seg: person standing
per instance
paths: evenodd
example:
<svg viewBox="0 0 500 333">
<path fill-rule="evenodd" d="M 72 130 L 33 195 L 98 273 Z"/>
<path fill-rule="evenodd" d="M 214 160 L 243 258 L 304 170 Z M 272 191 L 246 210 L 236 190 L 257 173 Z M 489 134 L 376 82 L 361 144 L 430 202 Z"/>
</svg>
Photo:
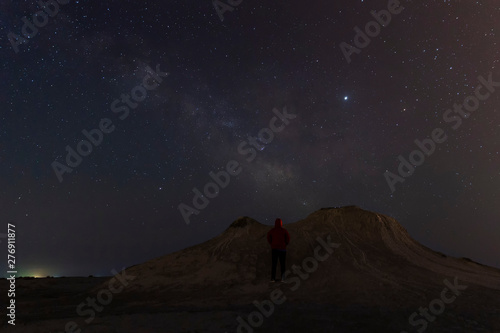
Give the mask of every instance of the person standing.
<svg viewBox="0 0 500 333">
<path fill-rule="evenodd" d="M 275 221 L 275 227 L 270 230 L 267 234 L 267 240 L 271 247 L 272 251 L 272 261 L 271 278 L 271 282 L 276 282 L 276 277 L 277 263 L 279 259 L 280 264 L 281 282 L 285 282 L 283 278 L 285 271 L 286 251 L 286 247 L 290 241 L 290 236 L 287 230 L 282 226 L 284 222 L 278 217 Z"/>
</svg>

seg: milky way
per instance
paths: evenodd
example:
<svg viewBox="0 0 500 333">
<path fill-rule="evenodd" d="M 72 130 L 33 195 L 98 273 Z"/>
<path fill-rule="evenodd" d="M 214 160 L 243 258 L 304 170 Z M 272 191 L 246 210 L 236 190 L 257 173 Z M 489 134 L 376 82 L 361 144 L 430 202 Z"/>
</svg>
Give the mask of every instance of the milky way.
<svg viewBox="0 0 500 333">
<path fill-rule="evenodd" d="M 435 250 L 499 267 L 500 210 L 496 207 L 500 190 L 499 83 L 500 79 L 498 36 L 500 6 L 494 1 L 334 1 L 273 3 L 268 1 L 77 1 L 43 2 L 21 1 L 0 3 L 0 103 L 0 222 L 0 234 L 6 233 L 7 222 L 17 225 L 18 269 L 25 275 L 100 275 L 211 239 L 241 215 L 269 224 L 281 216 L 286 226 L 323 207 L 353 205 L 395 217 L 417 241 Z M 285 109 L 297 117 L 281 128 L 284 119 L 270 120 Z M 192 208 L 188 225 L 179 207 L 182 203 Z M 399 179 L 391 188 L 386 176 L 389 171 Z M 208 194 L 200 194 L 196 209 L 194 188 L 202 193 L 209 182 Z M 478 108 L 470 98 L 479 88 Z M 430 154 L 434 129 L 443 129 L 437 136 Z M 401 157 L 410 163 L 400 174 Z"/>
</svg>

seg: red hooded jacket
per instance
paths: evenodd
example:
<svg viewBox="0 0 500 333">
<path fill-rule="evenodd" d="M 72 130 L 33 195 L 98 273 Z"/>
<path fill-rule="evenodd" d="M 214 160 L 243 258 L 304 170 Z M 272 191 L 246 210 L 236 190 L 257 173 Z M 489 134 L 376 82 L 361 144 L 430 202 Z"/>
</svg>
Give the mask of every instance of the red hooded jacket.
<svg viewBox="0 0 500 333">
<path fill-rule="evenodd" d="M 290 243 L 290 236 L 287 230 L 282 227 L 282 220 L 278 218 L 275 222 L 275 227 L 270 230 L 267 234 L 267 240 L 270 245 L 272 249 L 286 250 L 286 246 Z"/>
</svg>

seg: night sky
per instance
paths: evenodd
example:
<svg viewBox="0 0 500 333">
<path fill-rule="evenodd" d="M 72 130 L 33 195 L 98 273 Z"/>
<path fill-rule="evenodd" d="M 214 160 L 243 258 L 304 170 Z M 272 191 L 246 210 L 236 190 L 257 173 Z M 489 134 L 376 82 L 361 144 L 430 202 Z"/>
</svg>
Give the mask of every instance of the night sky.
<svg viewBox="0 0 500 333">
<path fill-rule="evenodd" d="M 500 8 L 498 1 L 401 1 L 399 8 L 394 1 L 296 1 L 222 0 L 216 4 L 223 20 L 211 1 L 64 1 L 33 17 L 42 8 L 35 0 L 0 1 L 0 236 L 7 234 L 7 222 L 17 225 L 17 265 L 20 275 L 48 276 L 101 275 L 206 241 L 224 231 L 239 216 L 249 216 L 269 225 L 280 216 L 286 226 L 323 207 L 353 205 L 395 217 L 417 241 L 437 251 L 500 267 L 500 170 L 500 63 L 498 36 Z M 389 9 L 394 12 L 384 28 L 369 24 L 371 37 L 353 39 L 375 17 L 369 12 Z M 401 155 L 406 161 L 417 147 L 415 140 L 427 142 L 428 156 L 417 152 L 410 157 L 418 165 L 411 175 L 397 173 Z M 194 188 L 203 192 L 206 184 L 213 181 L 209 172 L 221 175 L 218 193 L 209 185 L 209 194 L 193 205 Z M 24 28 L 31 37 L 23 40 L 23 17 L 38 20 L 38 32 Z M 67 160 L 68 152 L 79 149 L 85 156 Z M 1 275 L 6 271 L 6 258 L 0 261 Z M 228 168 L 239 174 L 219 173 Z M 424 141 L 434 135 L 439 142 Z M 5 238 L 0 245 L 6 254 Z M 394 181 L 393 192 L 387 176 Z"/>
</svg>

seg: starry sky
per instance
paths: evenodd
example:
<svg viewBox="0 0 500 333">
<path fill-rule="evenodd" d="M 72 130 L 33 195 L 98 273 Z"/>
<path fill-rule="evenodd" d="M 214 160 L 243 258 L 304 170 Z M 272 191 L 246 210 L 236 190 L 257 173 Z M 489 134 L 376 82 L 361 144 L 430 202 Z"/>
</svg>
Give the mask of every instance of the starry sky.
<svg viewBox="0 0 500 333">
<path fill-rule="evenodd" d="M 365 35 L 366 24 L 376 19 L 370 12 L 386 10 L 392 1 L 298 1 L 274 2 L 257 0 L 221 1 L 97 1 L 60 0 L 59 9 L 47 5 L 45 15 L 36 0 L 0 1 L 0 248 L 6 253 L 7 222 L 16 225 L 17 265 L 20 275 L 53 276 L 109 275 L 113 271 L 206 241 L 224 231 L 239 216 L 250 216 L 267 225 L 280 216 L 286 224 L 300 220 L 321 207 L 353 205 L 395 217 L 417 241 L 435 250 L 499 267 L 500 210 L 498 206 L 500 186 L 500 87 L 490 84 L 491 93 L 478 77 L 500 83 L 499 24 L 500 7 L 497 1 L 401 1 L 390 21 L 378 31 L 373 23 L 368 43 L 357 36 L 356 26 Z M 408 160 L 417 146 L 415 141 L 429 139 L 437 128 L 447 140 L 437 144 L 430 155 L 412 155 L 419 163 L 411 175 L 398 175 L 399 155 Z M 236 164 L 225 185 L 198 200 L 200 209 L 193 207 L 194 188 L 203 191 L 212 176 Z M 484 97 L 475 111 L 462 116 L 453 109 L 478 89 Z M 387 179 L 388 171 L 400 179 L 391 190 Z M 191 208 L 187 224 L 179 206 Z M 66 158 L 80 147 L 83 156 Z M 0 261 L 1 274 L 5 273 L 6 260 Z M 39 27 L 23 27 L 37 19 Z M 271 123 L 280 131 L 270 131 Z M 290 118 L 278 118 L 286 112 Z"/>
</svg>

